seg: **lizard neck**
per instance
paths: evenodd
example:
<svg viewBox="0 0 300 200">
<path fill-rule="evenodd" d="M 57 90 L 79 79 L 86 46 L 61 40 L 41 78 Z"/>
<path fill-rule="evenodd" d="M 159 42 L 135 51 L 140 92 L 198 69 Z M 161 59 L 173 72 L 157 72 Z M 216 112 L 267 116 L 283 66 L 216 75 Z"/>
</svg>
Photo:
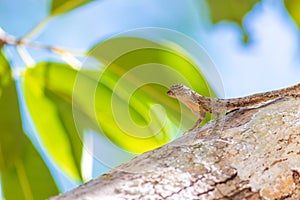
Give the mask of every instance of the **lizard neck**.
<svg viewBox="0 0 300 200">
<path fill-rule="evenodd" d="M 204 112 L 210 112 L 210 106 L 209 108 L 210 102 L 210 98 L 205 97 L 194 92 L 192 92 L 190 96 L 187 98 L 181 98 L 180 101 L 184 103 L 187 106 L 196 114 L 198 114 Z"/>
</svg>

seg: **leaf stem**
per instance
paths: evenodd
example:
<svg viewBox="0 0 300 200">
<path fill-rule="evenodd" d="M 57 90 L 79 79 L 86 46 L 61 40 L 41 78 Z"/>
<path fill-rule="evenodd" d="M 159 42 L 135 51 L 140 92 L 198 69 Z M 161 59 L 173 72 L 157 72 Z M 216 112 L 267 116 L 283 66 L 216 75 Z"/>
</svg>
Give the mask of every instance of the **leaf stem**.
<svg viewBox="0 0 300 200">
<path fill-rule="evenodd" d="M 21 40 L 28 39 L 32 39 L 36 37 L 44 28 L 47 24 L 48 22 L 51 18 L 52 17 L 48 16 L 46 17 L 42 20 L 32 29 L 23 36 L 22 36 Z"/>
<path fill-rule="evenodd" d="M 35 65 L 35 61 L 31 56 L 27 50 L 24 45 L 19 45 L 15 47 L 17 48 L 16 49 L 19 55 L 23 61 L 25 63 L 26 67 L 31 67 Z"/>
</svg>

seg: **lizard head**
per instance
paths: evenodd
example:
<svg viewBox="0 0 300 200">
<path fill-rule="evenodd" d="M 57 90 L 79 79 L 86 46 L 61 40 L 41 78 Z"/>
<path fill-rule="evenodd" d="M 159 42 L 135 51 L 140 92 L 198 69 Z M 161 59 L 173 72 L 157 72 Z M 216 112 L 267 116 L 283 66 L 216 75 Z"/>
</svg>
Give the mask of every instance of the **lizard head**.
<svg viewBox="0 0 300 200">
<path fill-rule="evenodd" d="M 190 99 L 192 95 L 193 91 L 189 88 L 181 84 L 176 84 L 178 85 L 173 85 L 167 93 L 170 96 L 174 98 L 180 99 L 183 100 L 187 98 Z"/>
<path fill-rule="evenodd" d="M 206 109 L 202 106 L 204 105 L 199 105 L 199 101 L 206 103 L 205 98 L 205 97 L 202 96 L 198 94 L 191 89 L 181 84 L 177 84 L 177 85 L 172 86 L 168 92 L 166 93 L 170 96 L 177 99 L 183 103 L 187 106 L 194 112 L 196 113 L 200 111 L 206 111 Z"/>
</svg>

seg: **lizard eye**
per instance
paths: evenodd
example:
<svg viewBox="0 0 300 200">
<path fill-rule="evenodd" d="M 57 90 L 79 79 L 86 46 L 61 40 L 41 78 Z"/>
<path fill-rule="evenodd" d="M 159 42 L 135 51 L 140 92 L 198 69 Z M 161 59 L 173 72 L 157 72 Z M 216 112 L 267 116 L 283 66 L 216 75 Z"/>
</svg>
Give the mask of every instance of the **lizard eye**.
<svg viewBox="0 0 300 200">
<path fill-rule="evenodd" d="M 169 96 L 174 97 L 175 97 L 175 93 L 173 91 L 169 90 L 167 93 Z"/>
</svg>

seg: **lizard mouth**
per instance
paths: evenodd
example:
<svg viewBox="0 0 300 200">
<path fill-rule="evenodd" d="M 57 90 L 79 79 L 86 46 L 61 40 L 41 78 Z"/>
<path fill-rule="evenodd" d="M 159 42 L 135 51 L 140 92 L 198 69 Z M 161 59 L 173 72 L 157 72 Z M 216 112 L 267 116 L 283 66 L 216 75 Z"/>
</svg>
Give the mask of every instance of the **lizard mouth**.
<svg viewBox="0 0 300 200">
<path fill-rule="evenodd" d="M 167 95 L 172 96 L 170 97 L 175 97 L 175 93 L 173 91 L 169 90 L 167 93 Z"/>
</svg>

